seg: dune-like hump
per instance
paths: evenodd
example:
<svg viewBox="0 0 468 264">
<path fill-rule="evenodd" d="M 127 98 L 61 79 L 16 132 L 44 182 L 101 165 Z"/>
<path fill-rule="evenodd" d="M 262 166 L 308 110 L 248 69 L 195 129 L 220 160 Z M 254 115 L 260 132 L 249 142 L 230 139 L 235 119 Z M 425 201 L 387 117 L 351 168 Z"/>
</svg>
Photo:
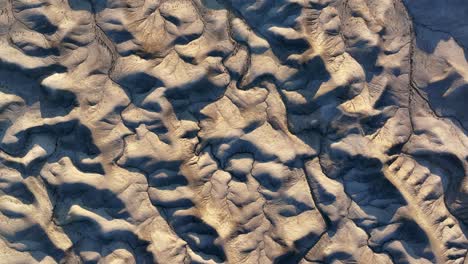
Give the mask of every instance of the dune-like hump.
<svg viewBox="0 0 468 264">
<path fill-rule="evenodd" d="M 354 263 L 467 263 L 468 241 L 468 148 L 466 104 L 468 89 L 468 22 L 466 1 L 343 0 L 0 0 L 0 263 Z"/>
</svg>

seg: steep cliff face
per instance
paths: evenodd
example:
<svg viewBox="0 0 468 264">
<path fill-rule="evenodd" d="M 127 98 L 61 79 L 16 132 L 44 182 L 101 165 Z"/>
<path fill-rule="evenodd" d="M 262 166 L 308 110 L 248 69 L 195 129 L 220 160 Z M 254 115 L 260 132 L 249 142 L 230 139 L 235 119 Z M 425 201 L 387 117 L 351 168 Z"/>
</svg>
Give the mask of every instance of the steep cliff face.
<svg viewBox="0 0 468 264">
<path fill-rule="evenodd" d="M 0 0 L 0 263 L 465 263 L 467 254 L 468 194 L 468 117 L 466 113 L 468 96 L 468 4 L 463 1 L 358 0 L 67 0 Z"/>
</svg>

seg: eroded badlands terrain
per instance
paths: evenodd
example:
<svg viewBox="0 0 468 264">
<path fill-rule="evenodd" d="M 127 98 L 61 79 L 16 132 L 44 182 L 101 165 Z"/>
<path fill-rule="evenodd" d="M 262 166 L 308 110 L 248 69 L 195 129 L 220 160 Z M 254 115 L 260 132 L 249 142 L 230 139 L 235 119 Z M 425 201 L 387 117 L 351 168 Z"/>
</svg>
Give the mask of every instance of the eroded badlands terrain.
<svg viewBox="0 0 468 264">
<path fill-rule="evenodd" d="M 468 3 L 464 0 L 159 0 L 0 0 L 0 263 L 308 263 L 467 263 L 468 236 L 468 113 Z"/>
</svg>

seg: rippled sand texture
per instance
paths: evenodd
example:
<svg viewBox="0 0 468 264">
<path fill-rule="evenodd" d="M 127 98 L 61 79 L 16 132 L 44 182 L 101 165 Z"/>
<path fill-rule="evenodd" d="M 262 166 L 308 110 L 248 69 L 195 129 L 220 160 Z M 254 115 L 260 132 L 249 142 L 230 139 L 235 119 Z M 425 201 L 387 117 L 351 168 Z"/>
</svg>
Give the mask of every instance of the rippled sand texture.
<svg viewBox="0 0 468 264">
<path fill-rule="evenodd" d="M 468 236 L 468 62 L 468 3 L 464 0 L 219 0 L 0 0 L 0 263 L 126 263 L 305 263 L 467 263 Z"/>
</svg>

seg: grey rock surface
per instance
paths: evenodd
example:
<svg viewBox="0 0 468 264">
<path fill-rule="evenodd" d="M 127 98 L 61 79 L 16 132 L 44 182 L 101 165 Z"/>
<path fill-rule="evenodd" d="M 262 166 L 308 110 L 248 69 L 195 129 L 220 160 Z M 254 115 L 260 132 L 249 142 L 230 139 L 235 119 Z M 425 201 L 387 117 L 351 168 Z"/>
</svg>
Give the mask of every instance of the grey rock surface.
<svg viewBox="0 0 468 264">
<path fill-rule="evenodd" d="M 0 263 L 170 263 L 467 263 L 468 185 L 468 2 L 464 0 L 47 0 L 0 0 Z"/>
</svg>

